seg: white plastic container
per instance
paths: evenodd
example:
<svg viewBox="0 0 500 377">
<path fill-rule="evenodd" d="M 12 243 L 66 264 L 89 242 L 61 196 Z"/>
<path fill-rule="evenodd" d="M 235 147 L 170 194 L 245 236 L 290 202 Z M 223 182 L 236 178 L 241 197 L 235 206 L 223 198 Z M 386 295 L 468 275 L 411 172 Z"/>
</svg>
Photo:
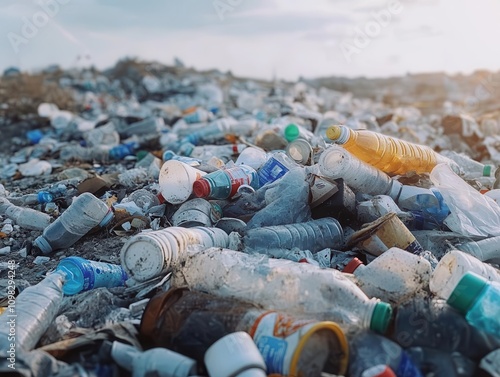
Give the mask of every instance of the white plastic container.
<svg viewBox="0 0 500 377">
<path fill-rule="evenodd" d="M 266 365 L 260 352 L 249 334 L 241 331 L 226 335 L 217 341 L 206 351 L 204 360 L 208 373 L 210 377 L 266 377 Z"/>
<path fill-rule="evenodd" d="M 138 281 L 146 281 L 167 272 L 180 255 L 186 252 L 190 245 L 202 245 L 208 247 L 227 247 L 229 241 L 229 237 L 223 230 L 216 228 L 192 227 L 194 228 L 170 227 L 165 229 L 157 231 L 143 232 L 130 238 L 121 249 L 120 257 L 122 266 L 128 275 Z"/>
<path fill-rule="evenodd" d="M 145 377 L 149 376 L 164 377 L 186 377 L 196 375 L 196 361 L 180 354 L 164 348 L 153 348 L 143 352 L 132 346 L 114 341 L 111 350 L 111 356 L 116 363 L 128 371 L 132 373 L 132 377 Z"/>
<path fill-rule="evenodd" d="M 424 289 L 428 286 L 432 271 L 430 263 L 422 257 L 413 254 L 399 248 L 393 247 L 383 253 L 367 265 L 360 265 L 355 269 L 353 273 L 362 291 L 369 297 L 376 297 L 389 302 L 399 303 L 418 292 Z"/>
<path fill-rule="evenodd" d="M 500 282 L 500 271 L 489 265 L 482 262 L 478 259 L 468 254 L 458 250 L 450 250 L 439 262 L 433 273 L 430 282 L 430 290 L 443 299 L 448 299 L 454 289 L 462 277 L 468 272 L 473 272 L 491 281 Z"/>
<path fill-rule="evenodd" d="M 203 177 L 206 173 L 182 162 L 174 160 L 170 160 L 165 162 L 161 168 L 159 178 L 160 190 L 162 195 L 166 201 L 172 204 L 179 204 L 184 202 L 192 195 L 193 185 L 194 181 Z"/>
<path fill-rule="evenodd" d="M 323 152 L 320 157 L 318 163 L 320 174 L 327 178 L 334 179 L 343 178 L 346 184 L 354 190 L 354 191 L 372 195 L 388 195 L 394 198 L 397 197 L 402 185 L 391 179 L 388 175 L 374 167 L 362 161 L 340 146 L 332 145 Z"/>
<path fill-rule="evenodd" d="M 188 252 L 174 267 L 174 279 L 172 285 L 177 287 L 184 286 L 224 297 L 232 297 L 251 302 L 271 310 L 283 310 L 290 314 L 309 315 L 319 320 L 327 320 L 371 329 L 384 333 L 391 317 L 391 306 L 376 299 L 370 299 L 344 274 L 334 269 L 324 269 L 308 264 L 269 258 L 260 254 L 250 255 L 232 250 L 215 248 L 210 248 L 202 251 Z"/>
</svg>

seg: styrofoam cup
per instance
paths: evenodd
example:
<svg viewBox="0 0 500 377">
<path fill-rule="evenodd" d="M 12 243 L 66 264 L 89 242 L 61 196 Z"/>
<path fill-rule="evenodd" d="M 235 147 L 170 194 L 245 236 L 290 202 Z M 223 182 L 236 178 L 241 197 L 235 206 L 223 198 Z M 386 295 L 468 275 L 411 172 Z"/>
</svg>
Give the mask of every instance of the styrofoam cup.
<svg viewBox="0 0 500 377">
<path fill-rule="evenodd" d="M 177 160 L 169 160 L 164 163 L 160 171 L 159 180 L 160 190 L 162 195 L 166 201 L 172 204 L 179 204 L 185 202 L 192 194 L 193 183 L 205 175 L 206 173 Z"/>
</svg>

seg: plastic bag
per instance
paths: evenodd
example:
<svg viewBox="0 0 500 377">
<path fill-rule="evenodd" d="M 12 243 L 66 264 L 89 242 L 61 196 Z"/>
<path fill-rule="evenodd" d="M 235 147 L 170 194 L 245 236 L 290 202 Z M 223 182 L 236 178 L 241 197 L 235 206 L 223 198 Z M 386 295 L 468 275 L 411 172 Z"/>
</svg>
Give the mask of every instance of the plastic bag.
<svg viewBox="0 0 500 377">
<path fill-rule="evenodd" d="M 430 178 L 434 185 L 438 188 L 451 212 L 451 213 L 443 222 L 453 231 L 459 233 L 465 236 L 493 236 L 500 235 L 500 206 L 492 199 L 479 193 L 456 174 L 446 164 L 439 164 L 431 171 Z"/>
</svg>

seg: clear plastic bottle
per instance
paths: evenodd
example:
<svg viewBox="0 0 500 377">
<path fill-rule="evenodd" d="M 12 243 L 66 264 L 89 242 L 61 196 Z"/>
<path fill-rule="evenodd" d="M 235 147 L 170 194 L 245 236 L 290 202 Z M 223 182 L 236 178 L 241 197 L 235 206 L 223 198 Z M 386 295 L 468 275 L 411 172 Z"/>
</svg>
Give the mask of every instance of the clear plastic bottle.
<svg viewBox="0 0 500 377">
<path fill-rule="evenodd" d="M 73 256 L 62 259 L 57 266 L 56 270 L 66 275 L 63 291 L 65 295 L 73 295 L 85 291 L 101 287 L 106 287 L 110 288 L 114 287 L 123 286 L 127 279 L 127 275 L 121 266 L 107 263 L 93 261 L 78 257 Z"/>
<path fill-rule="evenodd" d="M 388 195 L 395 199 L 397 198 L 401 189 L 402 185 L 398 182 L 392 179 L 386 174 L 380 170 L 362 161 L 347 150 L 336 145 L 332 145 L 323 152 L 320 157 L 318 163 L 320 174 L 327 178 L 334 179 L 343 178 L 345 183 L 355 191 L 371 195 Z"/>
<path fill-rule="evenodd" d="M 140 328 L 140 334 L 154 345 L 168 348 L 186 355 L 202 363 L 206 356 L 206 352 L 214 344 L 228 334 L 241 331 L 248 333 L 253 339 L 266 364 L 268 374 L 319 377 L 323 371 L 336 374 L 344 374 L 347 366 L 347 343 L 344 333 L 337 324 L 329 321 L 320 321 L 304 317 L 296 318 L 285 313 L 269 311 L 248 302 L 225 298 L 197 291 L 190 291 L 184 288 L 174 288 L 167 292 L 161 293 L 152 298 L 145 309 Z M 172 322 L 172 318 L 179 319 Z M 214 360 L 210 360 L 213 367 Z"/>
<path fill-rule="evenodd" d="M 56 272 L 45 277 L 41 282 L 22 291 L 17 297 L 15 301 L 14 314 L 8 311 L 0 316 L 0 337 L 9 337 L 12 333 L 9 326 L 9 314 L 15 315 L 15 326 L 15 345 L 26 351 L 32 350 L 51 324 L 58 313 L 63 297 L 63 293 L 62 288 L 64 280 L 64 274 Z"/>
<path fill-rule="evenodd" d="M 440 151 L 440 154 L 456 162 L 460 167 L 464 171 L 462 176 L 466 179 L 472 179 L 482 177 L 494 177 L 496 169 L 497 168 L 491 165 L 486 165 L 474 160 L 468 156 L 464 154 L 459 153 L 450 150 Z"/>
<path fill-rule="evenodd" d="M 103 163 L 109 162 L 110 158 L 109 153 L 110 147 L 102 146 L 95 147 L 91 148 L 87 148 L 77 145 L 73 145 L 62 148 L 60 154 L 60 158 L 64 161 L 68 161 L 72 160 L 88 162 L 97 161 Z"/>
<path fill-rule="evenodd" d="M 458 249 L 471 255 L 483 262 L 500 263 L 500 236 L 495 236 L 497 237 L 492 237 L 475 242 L 475 241 L 466 242 L 456 246 Z"/>
<path fill-rule="evenodd" d="M 408 142 L 381 134 L 376 132 L 365 130 L 353 130 L 345 126 L 332 126 L 327 131 L 327 136 L 336 143 L 341 145 L 360 159 L 374 166 L 390 175 L 396 175 L 405 174 L 411 171 L 418 173 L 422 173 L 431 172 L 434 167 L 440 163 L 446 163 L 453 167 L 455 171 L 460 171 L 456 163 L 443 156 L 435 152 L 429 147 Z"/>
<path fill-rule="evenodd" d="M 89 147 L 97 147 L 103 145 L 111 147 L 118 145 L 120 141 L 120 137 L 113 124 L 111 122 L 105 125 L 91 130 L 86 133 L 84 137 Z"/>
<path fill-rule="evenodd" d="M 471 271 L 491 281 L 500 282 L 500 271 L 489 265 L 481 261 L 473 256 L 458 250 L 451 250 L 441 258 L 432 275 L 429 286 L 431 291 L 442 298 L 447 299 L 457 284 L 467 271 Z"/>
<path fill-rule="evenodd" d="M 109 207 L 103 202 L 90 193 L 83 193 L 74 200 L 70 206 L 58 219 L 45 229 L 42 235 L 35 239 L 34 243 L 45 255 L 57 249 L 67 248 L 71 246 L 92 229 L 97 226 L 104 226 L 108 224 L 113 217 L 113 213 Z"/>
<path fill-rule="evenodd" d="M 237 155 L 241 153 L 247 146 L 244 144 L 228 144 L 226 145 L 213 145 L 195 146 L 189 155 L 189 157 L 203 159 L 208 159 L 213 156 L 219 157 L 222 156 L 228 156 Z"/>
<path fill-rule="evenodd" d="M 393 247 L 383 253 L 367 265 L 358 264 L 357 268 L 350 269 L 356 278 L 358 285 L 368 297 L 377 297 L 385 301 L 397 303 L 402 302 L 409 297 L 427 288 L 432 271 L 430 263 L 422 257 L 410 253 L 399 248 Z"/>
<path fill-rule="evenodd" d="M 251 255 L 232 250 L 216 248 L 211 248 L 194 252 L 187 252 L 174 268 L 174 276 L 173 286 L 187 286 L 192 289 L 201 290 L 222 297 L 231 297 L 251 302 L 270 310 L 285 311 L 290 314 L 308 315 L 319 320 L 335 321 L 340 324 L 349 324 L 362 328 L 370 328 L 383 334 L 386 330 L 392 314 L 391 306 L 376 299 L 370 299 L 349 279 L 339 271 L 331 269 L 322 269 L 313 265 L 286 260 L 269 258 L 260 254 Z"/>
<path fill-rule="evenodd" d="M 163 118 L 157 117 L 149 117 L 137 122 L 133 123 L 119 130 L 120 134 L 124 136 L 128 137 L 136 135 L 141 135 L 154 134 L 160 132 L 165 126 L 165 122 L 164 124 Z"/>
<path fill-rule="evenodd" d="M 341 247 L 344 241 L 344 237 L 342 228 L 339 222 L 333 218 L 323 218 L 300 223 L 263 227 L 260 227 L 248 230 L 242 240 L 245 252 L 256 252 L 264 254 L 270 253 L 274 249 L 291 249 L 296 248 L 300 250 L 308 250 L 314 253 L 325 248 L 337 248 Z"/>
<path fill-rule="evenodd" d="M 0 197 L 0 215 L 4 215 L 11 219 L 18 225 L 22 228 L 26 229 L 35 230 L 43 230 L 50 225 L 51 217 L 47 214 L 29 208 L 19 207 L 12 204 L 6 198 Z"/>
<path fill-rule="evenodd" d="M 221 118 L 211 123 L 203 129 L 192 133 L 184 138 L 184 141 L 192 144 L 196 146 L 203 144 L 214 144 L 216 141 L 223 140 L 227 135 L 232 134 L 239 136 L 249 136 L 257 126 L 257 121 L 252 119 L 240 121 L 237 121 L 232 118 Z"/>
<path fill-rule="evenodd" d="M 472 272 L 467 272 L 459 282 L 446 302 L 454 308 L 460 311 L 465 317 L 468 322 L 479 329 L 497 336 L 500 336 L 500 301 L 500 283 L 489 281 L 479 275 Z"/>
<path fill-rule="evenodd" d="M 406 352 L 397 344 L 386 338 L 370 332 L 366 331 L 358 334 L 350 339 L 350 352 L 349 375 L 352 377 L 362 377 L 364 372 L 374 366 L 382 364 L 389 366 L 397 377 L 423 377 L 420 371 L 413 363 Z"/>
<path fill-rule="evenodd" d="M 282 177 L 292 169 L 296 168 L 300 168 L 300 166 L 283 152 L 279 150 L 278 152 L 270 153 L 267 160 L 258 171 L 258 174 L 260 186 L 264 186 L 264 185 L 275 181 Z"/>
<path fill-rule="evenodd" d="M 255 189 L 259 189 L 259 183 L 257 173 L 253 168 L 244 165 L 240 165 L 229 168 L 222 169 L 208 174 L 197 180 L 193 183 L 193 192 L 198 197 L 216 199 L 226 199 L 234 196 L 241 185 L 248 185 Z"/>
</svg>

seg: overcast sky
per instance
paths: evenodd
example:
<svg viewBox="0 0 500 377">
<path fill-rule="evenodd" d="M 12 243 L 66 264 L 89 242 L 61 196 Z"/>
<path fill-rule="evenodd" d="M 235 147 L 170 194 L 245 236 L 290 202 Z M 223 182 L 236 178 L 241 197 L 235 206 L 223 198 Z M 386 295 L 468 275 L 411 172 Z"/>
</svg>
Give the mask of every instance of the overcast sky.
<svg viewBox="0 0 500 377">
<path fill-rule="evenodd" d="M 400 0 L 399 7 L 391 1 L 369 0 L 73 0 L 0 0 L 0 70 L 13 65 L 25 70 L 37 69 L 53 63 L 66 67 L 91 63 L 100 68 L 111 67 L 120 57 L 129 56 L 171 64 L 174 57 L 179 57 L 186 65 L 201 69 L 214 68 L 250 77 L 295 79 L 300 76 L 311 77 L 338 75 L 378 77 L 430 71 L 469 72 L 481 68 L 499 70 L 500 0 Z M 44 12 L 42 5 L 52 2 L 59 5 Z M 355 40 L 359 35 L 358 31 L 371 34 L 364 40 Z M 383 14 L 387 17 L 377 20 L 376 14 Z M 78 62 L 77 56 L 90 57 Z"/>
</svg>

